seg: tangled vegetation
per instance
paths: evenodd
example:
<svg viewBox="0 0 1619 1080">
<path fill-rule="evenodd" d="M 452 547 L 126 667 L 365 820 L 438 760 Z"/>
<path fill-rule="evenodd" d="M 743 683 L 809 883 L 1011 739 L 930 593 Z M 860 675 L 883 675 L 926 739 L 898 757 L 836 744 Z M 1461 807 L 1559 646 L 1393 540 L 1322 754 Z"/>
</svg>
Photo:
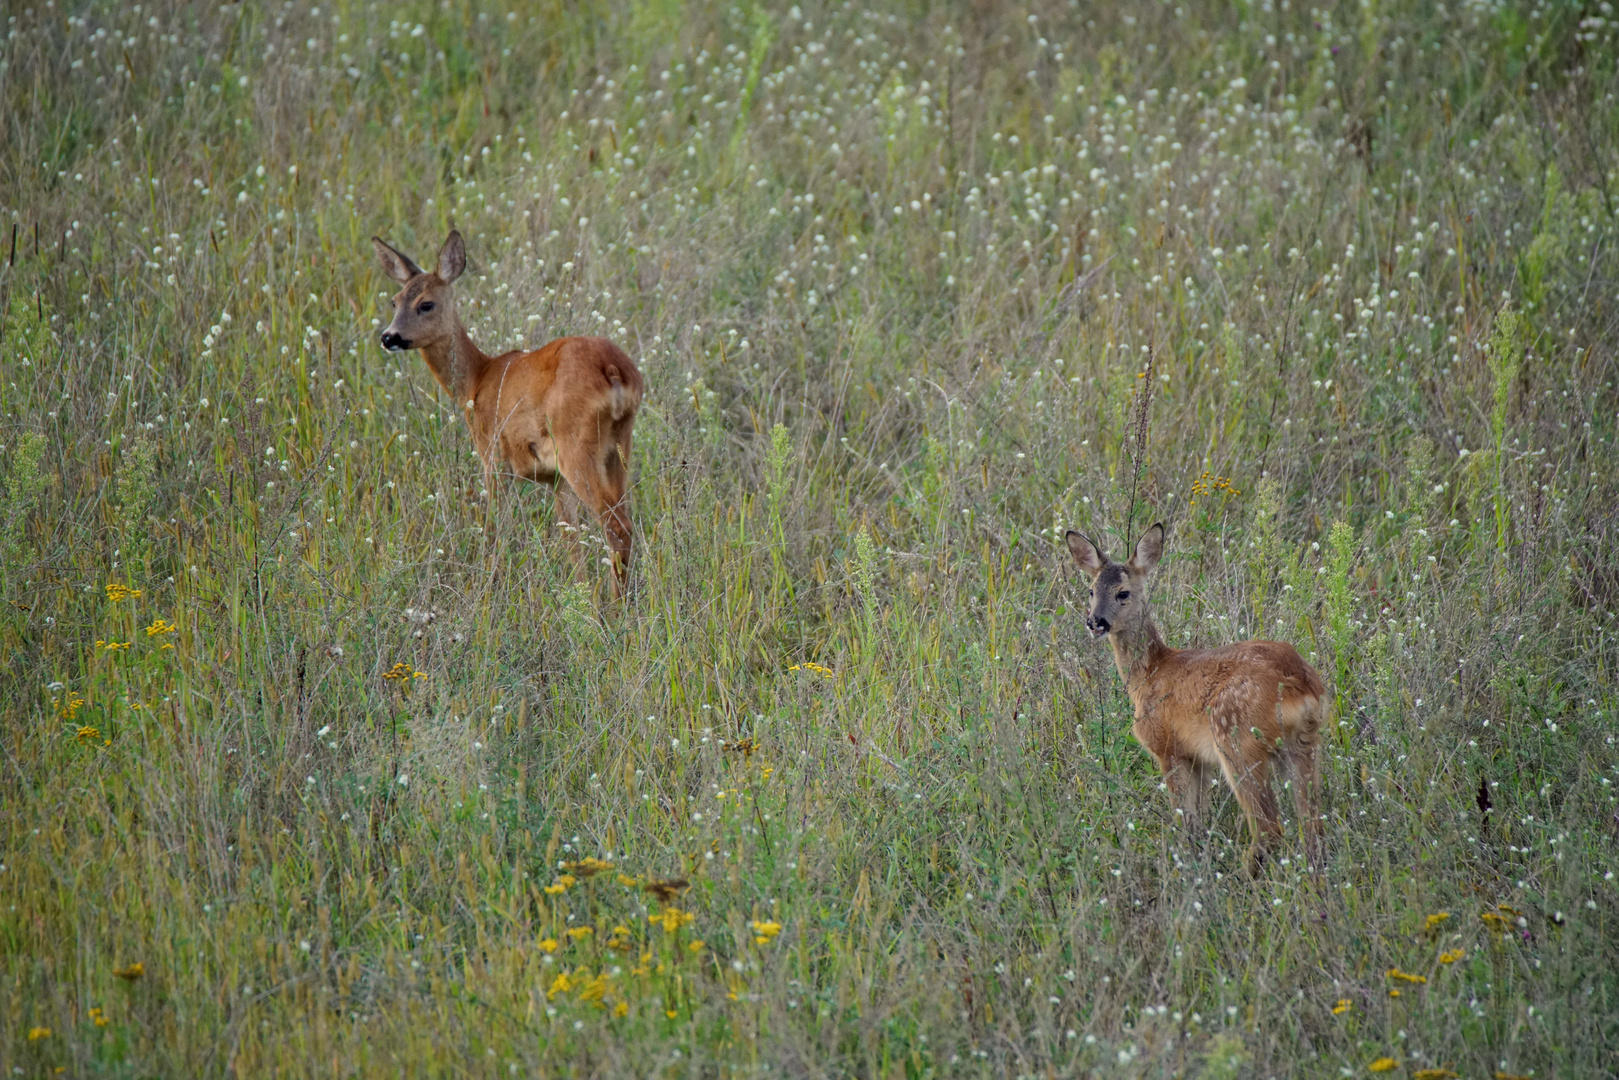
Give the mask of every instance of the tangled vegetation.
<svg viewBox="0 0 1619 1080">
<path fill-rule="evenodd" d="M 1584 1077 L 1619 1072 L 1617 659 L 1619 40 L 1610 3 L 1472 1 L 688 4 L 665 0 L 324 0 L 255 4 L 16 0 L 0 43 L 0 957 L 0 1065 L 9 1075 L 1158 1076 Z M 1170 527 L 1153 610 L 1171 645 L 1291 640 L 1333 689 L 1324 777 L 1328 859 L 1314 874 L 1292 846 L 1253 883 L 1241 876 L 1242 819 L 1222 786 L 1208 841 L 1180 836 L 1107 651 L 1083 633 L 1084 587 L 1060 540 L 1076 526 L 1117 554 L 1153 519 Z M 371 257 L 373 233 L 426 261 L 452 225 L 468 237 L 459 309 L 486 351 L 599 332 L 635 355 L 648 381 L 633 461 L 637 555 L 627 604 L 607 600 L 600 536 L 579 579 L 545 489 L 512 488 L 490 503 L 460 415 L 417 358 L 376 348 L 390 289 Z"/>
</svg>

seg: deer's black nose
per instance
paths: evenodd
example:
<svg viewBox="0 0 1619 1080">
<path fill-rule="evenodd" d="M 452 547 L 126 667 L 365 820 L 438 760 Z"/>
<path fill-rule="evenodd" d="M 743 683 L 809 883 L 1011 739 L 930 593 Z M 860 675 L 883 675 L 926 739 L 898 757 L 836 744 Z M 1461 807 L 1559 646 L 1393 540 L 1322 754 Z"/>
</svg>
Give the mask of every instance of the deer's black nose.
<svg viewBox="0 0 1619 1080">
<path fill-rule="evenodd" d="M 383 347 L 389 351 L 400 351 L 409 350 L 410 342 L 397 333 L 385 330 L 381 335 L 380 340 Z"/>
<path fill-rule="evenodd" d="M 1110 623 L 1107 619 L 1100 617 L 1091 617 L 1086 620 L 1095 635 L 1100 636 L 1106 635 L 1111 629 Z"/>
</svg>

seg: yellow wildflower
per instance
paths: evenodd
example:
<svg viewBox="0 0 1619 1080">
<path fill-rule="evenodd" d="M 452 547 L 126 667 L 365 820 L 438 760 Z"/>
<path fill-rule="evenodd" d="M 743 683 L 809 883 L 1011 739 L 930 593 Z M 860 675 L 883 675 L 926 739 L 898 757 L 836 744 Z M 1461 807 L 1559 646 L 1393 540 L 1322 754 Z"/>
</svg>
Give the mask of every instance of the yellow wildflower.
<svg viewBox="0 0 1619 1080">
<path fill-rule="evenodd" d="M 755 920 L 750 924 L 756 935 L 756 943 L 761 945 L 770 943 L 782 931 L 782 926 L 779 922 L 771 921 L 761 921 Z"/>
<path fill-rule="evenodd" d="M 673 933 L 694 921 L 695 917 L 692 913 L 673 907 L 665 907 L 661 914 L 647 916 L 650 923 L 661 924 L 666 933 Z"/>
<path fill-rule="evenodd" d="M 574 984 L 566 972 L 562 972 L 557 975 L 547 993 L 548 1000 L 552 1000 L 560 993 L 565 993 L 573 990 Z"/>
<path fill-rule="evenodd" d="M 1353 1008 L 1350 999 L 1339 999 L 1332 1008 L 1333 1015 L 1340 1015 L 1349 1011 Z"/>
<path fill-rule="evenodd" d="M 140 979 L 144 974 L 144 964 L 140 962 L 134 962 L 122 968 L 115 968 L 112 973 L 117 977 L 130 982 Z"/>
<path fill-rule="evenodd" d="M 626 1001 L 620 1000 L 614 1008 L 613 1012 L 615 1017 L 621 1018 L 627 1015 L 629 1008 Z"/>
<path fill-rule="evenodd" d="M 1369 1071 L 1378 1073 L 1390 1071 L 1398 1067 L 1398 1063 L 1396 1059 L 1385 1056 L 1375 1060 L 1368 1065 Z"/>
<path fill-rule="evenodd" d="M 619 884 L 625 887 L 631 888 L 638 887 L 641 883 L 639 878 L 626 875 L 620 873 L 617 877 Z"/>
<path fill-rule="evenodd" d="M 1465 951 L 1460 948 L 1440 953 L 1438 959 L 1443 964 L 1451 964 L 1461 959 L 1465 956 Z"/>
<path fill-rule="evenodd" d="M 1504 933 L 1508 928 L 1509 924 L 1507 919 L 1493 911 L 1488 911 L 1480 913 L 1480 918 L 1485 924 L 1488 929 L 1495 933 Z"/>
<path fill-rule="evenodd" d="M 66 720 L 74 719 L 78 710 L 85 704 L 85 699 L 76 692 L 69 691 L 62 699 L 52 698 L 52 704 L 56 709 L 59 717 Z"/>
<path fill-rule="evenodd" d="M 50 1037 L 52 1033 L 52 1029 L 44 1026 L 37 1026 L 29 1029 L 27 1036 L 28 1041 L 35 1041 Z"/>
<path fill-rule="evenodd" d="M 605 973 L 601 973 L 588 980 L 580 991 L 579 1000 L 599 1004 L 605 996 L 608 988 L 608 978 Z"/>
<path fill-rule="evenodd" d="M 550 885 L 544 887 L 544 892 L 549 895 L 558 895 L 566 892 L 566 886 L 559 883 Z"/>
<path fill-rule="evenodd" d="M 1447 1068 L 1431 1068 L 1418 1070 L 1413 1073 L 1413 1080 L 1454 1080 L 1458 1077 L 1457 1073 Z"/>
<path fill-rule="evenodd" d="M 178 626 L 168 623 L 163 618 L 157 618 L 152 624 L 145 628 L 145 633 L 149 637 L 177 632 Z"/>
<path fill-rule="evenodd" d="M 105 650 L 110 652 L 129 649 L 132 645 L 132 641 L 128 642 L 122 642 L 110 641 L 98 639 L 95 643 L 96 648 Z"/>
<path fill-rule="evenodd" d="M 89 1010 L 89 1017 L 97 1027 L 103 1027 L 108 1026 L 109 1021 L 100 1007 L 94 1007 Z"/>
<path fill-rule="evenodd" d="M 553 938 L 544 938 L 538 944 L 538 948 L 547 954 L 554 953 L 559 946 L 559 942 Z"/>
<path fill-rule="evenodd" d="M 139 598 L 143 595 L 142 590 L 130 588 L 120 583 L 109 583 L 104 587 L 109 601 L 117 603 L 127 599 Z"/>
<path fill-rule="evenodd" d="M 1424 930 L 1431 931 L 1437 928 L 1450 918 L 1450 913 L 1441 911 L 1427 916 L 1425 922 Z"/>
<path fill-rule="evenodd" d="M 678 1015 L 678 1011 L 674 1009 L 666 1009 L 665 1012 L 667 1018 L 672 1020 Z"/>
<path fill-rule="evenodd" d="M 699 939 L 693 941 L 688 944 L 687 948 L 694 954 L 702 952 L 706 946 L 704 941 Z"/>
<path fill-rule="evenodd" d="M 1498 1069 L 1494 1074 L 1494 1080 L 1531 1080 L 1530 1076 L 1519 1074 L 1510 1074 Z"/>
<path fill-rule="evenodd" d="M 1389 978 L 1409 983 L 1415 985 L 1425 984 L 1428 980 L 1424 976 L 1407 973 L 1396 967 L 1388 970 L 1386 974 Z"/>
<path fill-rule="evenodd" d="M 593 927 L 587 925 L 578 927 L 571 928 L 567 931 L 567 935 L 577 941 L 593 934 Z"/>
<path fill-rule="evenodd" d="M 80 726 L 76 732 L 76 738 L 81 741 L 90 742 L 94 742 L 101 739 L 101 735 L 100 730 L 92 726 Z"/>
</svg>

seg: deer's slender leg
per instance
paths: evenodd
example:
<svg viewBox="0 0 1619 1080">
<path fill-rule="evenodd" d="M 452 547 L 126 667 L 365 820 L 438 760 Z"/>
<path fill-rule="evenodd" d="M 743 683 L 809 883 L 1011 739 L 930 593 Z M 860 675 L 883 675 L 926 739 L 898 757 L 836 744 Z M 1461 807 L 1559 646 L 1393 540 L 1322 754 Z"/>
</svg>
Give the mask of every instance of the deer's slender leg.
<svg viewBox="0 0 1619 1080">
<path fill-rule="evenodd" d="M 1225 777 L 1245 815 L 1249 826 L 1251 843 L 1244 855 L 1244 868 L 1250 877 L 1255 877 L 1269 854 L 1278 845 L 1282 834 L 1277 803 L 1271 781 L 1271 765 L 1262 747 L 1252 746 L 1247 754 L 1242 752 L 1244 748 L 1227 743 L 1221 746 L 1221 766 Z"/>
<path fill-rule="evenodd" d="M 1290 773 L 1294 790 L 1295 810 L 1302 822 L 1307 860 L 1312 869 L 1319 871 L 1323 868 L 1324 852 L 1324 838 L 1321 817 L 1319 768 L 1316 754 L 1318 741 L 1316 733 L 1299 734 L 1290 739 L 1285 749 L 1285 761 Z"/>
<path fill-rule="evenodd" d="M 1208 828 L 1210 799 L 1207 767 L 1197 760 L 1189 757 L 1178 757 L 1170 760 L 1163 774 L 1174 804 L 1181 813 L 1183 826 L 1188 836 L 1201 837 Z"/>
<path fill-rule="evenodd" d="M 580 499 L 565 473 L 559 469 L 559 477 L 553 482 L 557 520 L 567 546 L 575 577 L 583 577 L 583 562 L 582 537 L 580 529 Z"/>
</svg>

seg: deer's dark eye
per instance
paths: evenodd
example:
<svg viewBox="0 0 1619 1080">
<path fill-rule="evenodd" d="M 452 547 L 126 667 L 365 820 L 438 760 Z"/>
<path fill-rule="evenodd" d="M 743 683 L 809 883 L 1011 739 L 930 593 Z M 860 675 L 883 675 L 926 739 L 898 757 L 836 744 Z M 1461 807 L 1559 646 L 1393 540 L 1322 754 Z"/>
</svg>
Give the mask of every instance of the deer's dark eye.
<svg viewBox="0 0 1619 1080">
<path fill-rule="evenodd" d="M 418 312 L 423 314 L 431 312 L 435 306 L 433 302 L 426 302 L 418 306 Z"/>
<path fill-rule="evenodd" d="M 1120 601 L 1125 601 L 1129 599 L 1130 595 L 1129 591 L 1124 591 L 1117 594 L 1117 599 Z"/>
</svg>

